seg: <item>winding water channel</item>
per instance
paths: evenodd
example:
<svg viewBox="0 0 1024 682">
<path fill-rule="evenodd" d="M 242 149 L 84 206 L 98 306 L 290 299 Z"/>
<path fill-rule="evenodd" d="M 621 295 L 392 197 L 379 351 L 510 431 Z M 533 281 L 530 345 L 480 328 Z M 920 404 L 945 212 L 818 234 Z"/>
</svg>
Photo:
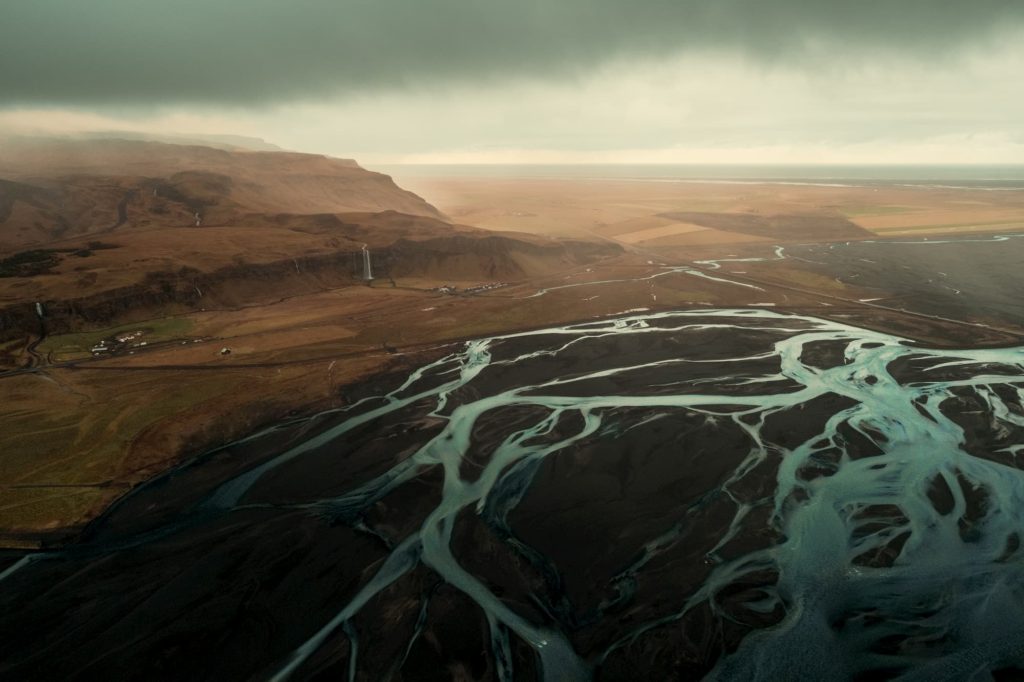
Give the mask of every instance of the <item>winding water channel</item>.
<svg viewBox="0 0 1024 682">
<path fill-rule="evenodd" d="M 80 543 L 57 553 L 33 555 L 0 575 L 0 673 L 22 679 L 132 674 L 136 677 L 306 679 L 331 673 L 347 679 L 433 679 L 432 675 L 504 680 L 664 679 L 681 675 L 726 680 L 845 680 L 867 675 L 914 680 L 976 680 L 1024 667 L 1024 471 L 1024 349 L 932 350 L 880 332 L 762 309 L 699 310 L 632 316 L 478 340 L 385 386 L 366 386 L 353 406 L 275 427 L 210 454 L 141 488 L 108 513 Z"/>
</svg>

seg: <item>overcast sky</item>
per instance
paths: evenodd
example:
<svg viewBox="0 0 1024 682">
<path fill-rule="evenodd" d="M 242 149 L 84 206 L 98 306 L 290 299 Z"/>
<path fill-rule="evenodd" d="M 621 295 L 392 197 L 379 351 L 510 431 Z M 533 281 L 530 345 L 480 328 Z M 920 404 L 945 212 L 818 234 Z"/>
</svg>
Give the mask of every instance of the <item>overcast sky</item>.
<svg viewBox="0 0 1024 682">
<path fill-rule="evenodd" d="M 254 135 L 288 148 L 357 158 L 365 163 L 421 162 L 914 163 L 1024 163 L 1024 0 L 287 0 L 33 0 L 0 6 L 0 129 L 17 132 L 117 130 Z"/>
</svg>

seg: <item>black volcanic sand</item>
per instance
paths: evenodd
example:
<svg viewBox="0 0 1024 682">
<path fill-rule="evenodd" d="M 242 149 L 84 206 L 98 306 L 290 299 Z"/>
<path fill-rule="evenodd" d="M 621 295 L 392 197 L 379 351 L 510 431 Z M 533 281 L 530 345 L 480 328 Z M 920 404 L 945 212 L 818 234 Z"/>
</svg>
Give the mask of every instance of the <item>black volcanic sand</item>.
<svg viewBox="0 0 1024 682">
<path fill-rule="evenodd" d="M 982 235 L 918 238 L 911 237 L 829 244 L 811 244 L 786 246 L 786 258 L 800 258 L 799 265 L 867 290 L 876 289 L 882 304 L 905 310 L 971 322 L 997 322 L 1020 328 L 1024 325 L 1024 235 L 992 236 Z"/>
<path fill-rule="evenodd" d="M 270 679 L 292 662 L 291 679 L 434 680 L 572 679 L 542 667 L 544 647 L 528 640 L 558 636 L 576 653 L 586 673 L 600 680 L 701 678 L 756 633 L 771 633 L 793 622 L 806 598 L 782 579 L 794 571 L 776 552 L 793 545 L 786 519 L 818 500 L 828 484 L 862 461 L 886 462 L 897 432 L 866 406 L 873 390 L 928 381 L 945 392 L 937 418 L 922 405 L 909 411 L 933 422 L 944 414 L 965 431 L 962 458 L 1016 467 L 1015 455 L 991 453 L 1024 441 L 1024 423 L 1003 430 L 999 405 L 1020 416 L 1020 367 L 994 361 L 934 369 L 947 361 L 874 332 L 862 353 L 892 352 L 894 359 L 834 387 L 818 375 L 857 365 L 846 352 L 860 332 L 815 320 L 750 311 L 733 315 L 637 316 L 618 326 L 605 322 L 469 345 L 465 351 L 431 365 L 421 376 L 387 375 L 361 388 L 367 399 L 345 410 L 280 425 L 209 454 L 138 489 L 95 523 L 77 544 L 38 556 L 0 582 L 0 678 L 14 680 L 123 679 Z M 883 572 L 899 564 L 916 522 L 914 508 L 877 500 L 847 505 L 850 534 L 842 565 Z M 992 534 L 993 489 L 978 468 L 965 467 L 930 479 L 927 508 L 953 524 L 965 544 Z M 842 639 L 855 622 L 865 626 L 862 594 L 849 607 L 835 606 L 825 627 L 852 652 L 834 679 L 882 673 L 875 663 L 856 663 L 859 643 Z M 1005 382 L 987 387 L 940 385 L 977 374 L 990 365 Z M 916 648 L 911 658 L 942 660 L 949 648 Z M 467 588 L 443 557 L 446 551 L 476 587 Z M 751 679 L 741 666 L 723 671 L 725 679 Z M 0 573 L 24 555 L 0 554 Z M 790 357 L 784 344 L 808 334 Z"/>
</svg>

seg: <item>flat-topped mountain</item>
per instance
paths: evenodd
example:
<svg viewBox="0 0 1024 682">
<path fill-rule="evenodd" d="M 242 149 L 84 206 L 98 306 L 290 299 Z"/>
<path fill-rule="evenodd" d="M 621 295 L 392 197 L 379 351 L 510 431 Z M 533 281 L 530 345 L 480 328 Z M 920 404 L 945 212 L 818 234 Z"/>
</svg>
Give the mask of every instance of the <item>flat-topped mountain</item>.
<svg viewBox="0 0 1024 682">
<path fill-rule="evenodd" d="M 117 139 L 76 140 L 23 138 L 0 140 L 0 251 L 93 235 L 154 228 L 237 224 L 253 214 L 272 213 L 312 214 L 393 210 L 412 215 L 442 218 L 440 212 L 421 198 L 397 186 L 390 177 L 361 168 L 355 161 L 312 154 L 222 149 L 204 146 Z"/>
</svg>

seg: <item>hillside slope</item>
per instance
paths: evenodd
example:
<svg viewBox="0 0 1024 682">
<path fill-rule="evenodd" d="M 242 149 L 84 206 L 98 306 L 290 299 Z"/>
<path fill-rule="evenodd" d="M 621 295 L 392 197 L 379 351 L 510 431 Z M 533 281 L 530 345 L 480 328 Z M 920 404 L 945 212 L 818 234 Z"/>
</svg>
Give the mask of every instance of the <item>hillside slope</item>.
<svg viewBox="0 0 1024 682">
<path fill-rule="evenodd" d="M 233 150 L 132 140 L 61 140 L 23 138 L 0 140 L 0 252 L 81 237 L 152 228 L 238 224 L 252 214 L 268 213 L 312 214 L 393 210 L 412 215 L 442 218 L 440 212 L 418 196 L 398 187 L 389 176 L 364 170 L 355 161 L 311 154 Z"/>
</svg>

